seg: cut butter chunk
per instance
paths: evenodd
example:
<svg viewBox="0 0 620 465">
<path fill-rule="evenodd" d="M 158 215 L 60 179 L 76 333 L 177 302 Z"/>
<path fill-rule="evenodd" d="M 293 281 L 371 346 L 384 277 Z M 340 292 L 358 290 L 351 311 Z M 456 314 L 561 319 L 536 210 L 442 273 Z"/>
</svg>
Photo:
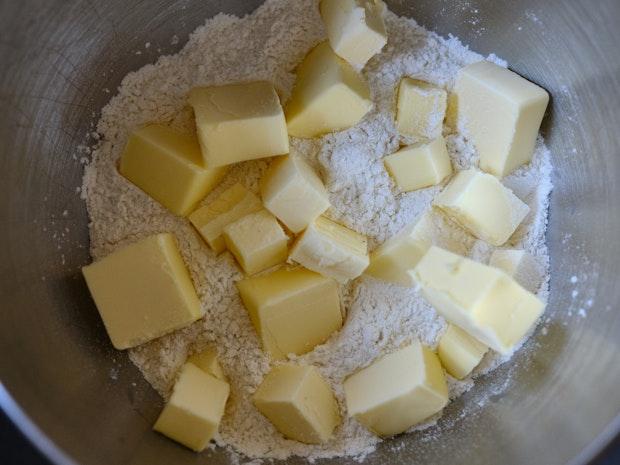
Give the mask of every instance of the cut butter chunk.
<svg viewBox="0 0 620 465">
<path fill-rule="evenodd" d="M 274 367 L 266 376 L 253 397 L 253 401 L 258 409 L 274 426 L 281 434 L 290 439 L 309 444 L 319 444 L 328 441 L 331 437 L 334 429 L 340 422 L 339 409 L 332 391 L 330 387 L 315 367 L 285 364 Z"/>
<path fill-rule="evenodd" d="M 501 246 L 509 239 L 529 212 L 529 207 L 517 197 L 495 177 L 485 173 L 471 169 L 459 172 L 443 191 L 436 198 L 433 204 L 466 229 L 476 237 L 496 246 Z"/>
<path fill-rule="evenodd" d="M 523 288 L 505 273 L 499 270 L 452 253 L 438 247 L 432 246 L 411 273 L 421 287 L 422 294 L 431 305 L 449 322 L 459 327 L 486 345 L 503 354 L 510 354 L 543 312 L 544 304 L 535 296 Z"/>
<path fill-rule="evenodd" d="M 267 172 L 261 180 L 261 194 L 265 207 L 281 221 L 294 233 L 299 233 L 308 226 L 311 222 L 328 209 L 330 205 L 328 196 L 325 186 L 317 174 L 301 157 L 294 155 L 289 155 L 275 160 Z"/>
<path fill-rule="evenodd" d="M 198 135 L 205 163 L 209 168 L 255 159 L 285 154 L 289 152 L 289 144 L 285 118 L 278 95 L 270 82 L 254 82 L 211 87 L 194 88 L 190 91 L 189 102 L 194 110 Z"/>
<path fill-rule="evenodd" d="M 316 346 L 326 341 L 333 333 L 341 328 L 343 321 L 337 283 L 314 272 L 301 268 L 280 269 L 268 274 L 246 279 L 237 283 L 240 295 L 263 345 L 263 349 L 275 359 L 283 359 L 290 353 L 300 355 L 310 351 Z"/>
<path fill-rule="evenodd" d="M 455 86 L 458 109 L 458 118 L 462 121 L 479 153 L 481 169 L 499 177 L 506 176 L 515 169 L 531 160 L 537 135 L 549 100 L 549 95 L 545 90 L 507 69 L 486 61 L 482 61 L 467 66 L 460 71 Z"/>
<path fill-rule="evenodd" d="M 163 125 L 152 124 L 132 133 L 121 157 L 119 171 L 126 178 L 173 213 L 183 216 L 191 212 L 197 203 L 209 193 L 221 180 L 226 172 L 225 168 L 205 169 L 198 142 L 194 136 L 180 133 Z"/>
<path fill-rule="evenodd" d="M 504 271 L 522 286 L 530 292 L 535 293 L 539 290 L 540 285 L 542 281 L 542 272 L 537 262 L 530 254 L 523 250 L 510 249 L 497 249 L 492 254 L 489 263 L 489 265 L 500 269 Z"/>
<path fill-rule="evenodd" d="M 151 236 L 115 251 L 106 257 L 82 268 L 85 279 L 114 347 L 120 350 L 134 347 L 188 325 L 204 315 L 188 271 L 179 252 L 173 234 L 164 233 Z"/>
<path fill-rule="evenodd" d="M 396 124 L 398 130 L 401 134 L 421 138 L 434 139 L 442 135 L 442 126 L 446 111 L 447 101 L 447 91 L 426 82 L 406 77 L 401 80 L 399 87 L 397 103 Z"/>
<path fill-rule="evenodd" d="M 464 379 L 480 362 L 484 354 L 488 351 L 488 347 L 458 327 L 451 324 L 449 324 L 446 330 L 439 340 L 438 349 L 438 356 L 443 366 L 450 375 L 457 379 Z"/>
<path fill-rule="evenodd" d="M 153 429 L 197 452 L 203 451 L 218 430 L 230 389 L 227 383 L 203 371 L 191 363 L 186 363 L 182 368 L 178 379 L 174 386 L 171 397 L 154 425 Z"/>
<path fill-rule="evenodd" d="M 297 70 L 297 80 L 290 100 L 286 106 L 286 116 L 289 134 L 296 137 L 309 138 L 348 128 L 357 124 L 372 107 L 368 85 L 353 67 L 334 53 L 327 42 L 322 42 L 309 52 Z"/>
<path fill-rule="evenodd" d="M 289 259 L 323 275 L 337 280 L 342 283 L 360 276 L 368 266 L 369 262 L 366 237 L 335 222 L 323 216 L 321 216 L 308 226 L 292 247 Z"/>
<path fill-rule="evenodd" d="M 438 358 L 430 349 L 416 341 L 411 344 L 374 362 L 369 366 L 348 377 L 343 384 L 348 413 L 373 432 L 383 437 L 399 434 L 442 410 L 448 401 L 448 390 L 445 377 Z"/>
<path fill-rule="evenodd" d="M 217 358 L 217 349 L 214 347 L 209 347 L 190 356 L 187 361 L 188 362 L 193 364 L 205 372 L 221 380 L 226 380 L 225 374 Z"/>
</svg>

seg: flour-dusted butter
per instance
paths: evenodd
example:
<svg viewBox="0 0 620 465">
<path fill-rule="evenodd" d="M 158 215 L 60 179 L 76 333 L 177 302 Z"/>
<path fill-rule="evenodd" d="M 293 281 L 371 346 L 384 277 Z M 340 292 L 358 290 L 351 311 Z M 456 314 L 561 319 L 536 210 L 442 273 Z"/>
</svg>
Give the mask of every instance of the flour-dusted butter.
<svg viewBox="0 0 620 465">
<path fill-rule="evenodd" d="M 486 345 L 503 354 L 509 354 L 535 323 L 544 310 L 544 304 L 535 296 L 523 288 L 504 272 L 497 269 L 449 252 L 433 245 L 418 263 L 411 275 L 421 287 L 422 294 L 435 309 L 449 322 L 459 327 Z"/>
<path fill-rule="evenodd" d="M 322 42 L 309 52 L 297 70 L 297 80 L 290 100 L 285 108 L 289 134 L 296 137 L 310 138 L 351 127 L 358 123 L 371 108 L 370 91 L 368 85 L 353 67 L 334 53 L 327 42 Z"/>
<path fill-rule="evenodd" d="M 448 373 L 457 379 L 464 379 L 480 362 L 484 354 L 488 351 L 488 347 L 455 325 L 449 324 L 446 330 L 439 340 L 438 349 L 438 355 L 441 362 Z"/>
<path fill-rule="evenodd" d="M 293 269 L 280 269 L 268 274 L 243 280 L 237 283 L 240 294 L 252 322 L 261 340 L 264 350 L 276 359 L 284 359 L 288 353 L 301 354 L 311 351 L 315 346 L 323 343 L 336 331 L 341 328 L 343 322 L 337 282 L 301 267 Z"/>
<path fill-rule="evenodd" d="M 207 167 L 211 168 L 249 160 L 285 154 L 289 152 L 289 144 L 285 118 L 278 95 L 270 82 L 253 82 L 220 86 L 195 88 L 190 91 L 189 102 L 193 108 L 203 157 Z"/>
<path fill-rule="evenodd" d="M 151 236 L 120 249 L 88 266 L 83 267 L 82 271 L 114 347 L 121 350 L 136 346 L 188 325 L 204 315 L 188 271 L 178 250 L 174 236 L 166 233 Z"/>
<path fill-rule="evenodd" d="M 534 258 L 524 250 L 508 249 L 497 249 L 492 254 L 489 263 L 489 265 L 500 269 L 504 271 L 522 286 L 530 292 L 535 293 L 539 290 L 540 285 L 542 281 L 542 270 Z"/>
<path fill-rule="evenodd" d="M 438 358 L 430 349 L 416 341 L 411 344 L 374 362 L 369 366 L 348 377 L 343 384 L 348 413 L 373 432 L 381 436 L 390 436 L 401 433 L 442 410 L 448 401 L 448 390 L 445 377 Z"/>
<path fill-rule="evenodd" d="M 193 364 L 205 372 L 221 380 L 226 380 L 225 374 L 217 358 L 217 349 L 214 347 L 209 347 L 190 356 L 186 361 Z"/>
<path fill-rule="evenodd" d="M 447 103 L 447 91 L 426 82 L 406 77 L 400 81 L 398 93 L 396 119 L 396 126 L 401 134 L 421 138 L 434 139 L 442 135 L 442 124 L 445 116 Z"/>
<path fill-rule="evenodd" d="M 495 177 L 485 173 L 472 169 L 459 172 L 442 192 L 436 198 L 432 203 L 475 236 L 495 246 L 501 246 L 509 239 L 529 212 L 529 207 L 517 197 Z"/>
<path fill-rule="evenodd" d="M 126 178 L 175 214 L 183 216 L 191 212 L 197 203 L 220 182 L 226 172 L 226 168 L 205 168 L 202 158 L 198 142 L 194 136 L 180 133 L 163 125 L 152 124 L 133 132 L 121 156 L 119 171 Z"/>
<path fill-rule="evenodd" d="M 508 175 L 515 169 L 531 160 L 537 135 L 549 100 L 549 95 L 545 90 L 507 69 L 486 61 L 482 61 L 467 66 L 460 71 L 455 84 L 455 92 L 457 100 L 458 113 L 480 155 L 480 168 L 499 177 Z"/>
<path fill-rule="evenodd" d="M 315 367 L 289 364 L 275 366 L 266 376 L 253 397 L 253 401 L 258 409 L 275 427 L 282 434 L 287 438 L 309 444 L 319 444 L 328 441 L 331 437 L 335 428 L 340 422 L 339 410 L 333 393 L 330 387 Z"/>
</svg>

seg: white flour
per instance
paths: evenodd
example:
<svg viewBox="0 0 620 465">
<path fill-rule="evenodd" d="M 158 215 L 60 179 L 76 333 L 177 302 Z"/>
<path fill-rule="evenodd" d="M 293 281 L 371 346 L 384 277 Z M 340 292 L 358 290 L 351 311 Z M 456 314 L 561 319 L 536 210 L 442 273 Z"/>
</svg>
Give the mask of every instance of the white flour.
<svg viewBox="0 0 620 465">
<path fill-rule="evenodd" d="M 218 347 L 220 360 L 229 377 L 232 392 L 217 442 L 251 457 L 285 458 L 293 454 L 313 458 L 348 455 L 360 458 L 373 451 L 379 439 L 345 416 L 332 441 L 322 446 L 310 446 L 283 439 L 251 404 L 250 397 L 269 366 L 233 283 L 243 277 L 228 252 L 216 257 L 195 233 L 186 219 L 175 217 L 119 175 L 115 165 L 131 130 L 149 122 L 162 122 L 193 131 L 193 122 L 185 97 L 190 87 L 260 79 L 272 80 L 285 100 L 295 80 L 292 71 L 310 48 L 325 37 L 315 0 L 270 0 L 253 14 L 241 19 L 220 14 L 197 30 L 179 55 L 162 57 L 155 63 L 125 77 L 117 94 L 103 110 L 97 129 L 101 139 L 87 168 L 82 191 L 90 212 L 91 253 L 96 260 L 116 249 L 153 233 L 169 231 L 175 234 L 206 312 L 205 318 L 189 327 L 130 351 L 130 356 L 149 382 L 166 398 L 176 375 L 187 354 L 213 342 Z M 371 60 L 363 72 L 372 89 L 375 108 L 357 127 L 316 140 L 292 140 L 292 147 L 303 155 L 322 173 L 331 197 L 331 217 L 368 236 L 372 249 L 426 211 L 441 186 L 399 195 L 383 166 L 382 158 L 410 140 L 400 140 L 393 122 L 395 88 L 402 76 L 413 76 L 451 89 L 457 71 L 466 64 L 484 59 L 453 38 L 446 41 L 409 20 L 388 13 L 386 20 L 390 38 L 384 52 Z M 341 289 L 347 316 L 345 327 L 325 344 L 298 360 L 316 365 L 334 388 L 344 414 L 341 382 L 345 376 L 415 337 L 434 347 L 446 323 L 411 289 L 399 288 L 364 277 Z M 525 248 L 537 258 L 546 276 L 540 295 L 546 299 L 548 259 L 544 238 L 547 215 L 547 200 L 551 187 L 549 154 L 540 140 L 533 163 L 504 180 L 533 210 L 516 235 L 514 246 Z M 432 218 L 439 236 L 458 240 L 462 245 L 461 253 L 486 261 L 493 248 L 469 235 L 435 212 Z M 236 165 L 220 187 L 206 199 L 206 203 L 237 180 L 253 190 L 270 161 L 264 160 Z M 466 139 L 447 128 L 445 133 L 455 168 L 462 169 L 476 164 L 476 153 Z M 474 385 L 471 378 L 463 381 L 449 380 L 451 397 L 456 397 Z M 505 360 L 489 354 L 476 374 L 489 371 Z"/>
</svg>

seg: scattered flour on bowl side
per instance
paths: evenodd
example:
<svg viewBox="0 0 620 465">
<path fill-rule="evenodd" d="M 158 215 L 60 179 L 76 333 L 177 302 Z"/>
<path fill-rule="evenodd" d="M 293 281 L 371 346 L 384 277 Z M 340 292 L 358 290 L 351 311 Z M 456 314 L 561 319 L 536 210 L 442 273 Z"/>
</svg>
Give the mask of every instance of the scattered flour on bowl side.
<svg viewBox="0 0 620 465">
<path fill-rule="evenodd" d="M 192 33 L 187 44 L 177 55 L 165 57 L 125 77 L 117 93 L 103 110 L 97 128 L 100 138 L 85 173 L 82 191 L 90 216 L 91 254 L 97 260 L 116 249 L 151 234 L 167 231 L 175 233 L 207 316 L 191 326 L 129 351 L 130 357 L 151 385 L 165 398 L 169 395 L 177 371 L 189 353 L 215 343 L 231 384 L 231 395 L 216 443 L 252 458 L 286 458 L 295 454 L 313 459 L 348 455 L 360 459 L 372 452 L 380 440 L 345 415 L 342 388 L 343 377 L 416 337 L 434 348 L 446 322 L 414 291 L 363 277 L 340 289 L 347 316 L 343 329 L 315 351 L 295 359 L 316 365 L 335 390 L 344 418 L 329 444 L 311 446 L 283 439 L 251 403 L 251 396 L 270 366 L 233 284 L 243 277 L 228 252 L 215 257 L 186 220 L 171 214 L 118 174 L 116 164 L 131 130 L 150 122 L 162 122 L 184 130 L 193 130 L 193 119 L 185 97 L 191 87 L 261 79 L 273 81 L 284 100 L 288 98 L 295 79 L 294 68 L 312 46 L 325 38 L 316 0 L 269 0 L 254 13 L 243 18 L 220 14 Z M 432 199 L 443 185 L 405 194 L 399 193 L 383 167 L 382 158 L 398 149 L 400 144 L 412 142 L 399 137 L 394 125 L 395 88 L 402 76 L 411 76 L 451 89 L 458 70 L 464 65 L 484 59 L 461 44 L 457 38 L 444 39 L 405 18 L 386 13 L 389 41 L 383 52 L 372 59 L 362 72 L 371 86 L 375 107 L 357 127 L 316 140 L 292 139 L 292 147 L 320 171 L 328 189 L 332 206 L 327 215 L 368 236 L 371 249 L 429 210 Z M 510 245 L 525 248 L 536 257 L 546 277 L 539 294 L 545 300 L 548 286 L 548 259 L 545 237 L 551 166 L 549 153 L 540 139 L 532 163 L 503 180 L 532 210 Z M 471 236 L 434 211 L 430 215 L 438 237 L 459 241 L 463 254 L 485 262 L 494 249 Z M 236 164 L 222 184 L 204 200 L 205 204 L 237 181 L 256 191 L 258 180 L 268 166 L 269 159 Z M 446 128 L 444 132 L 455 169 L 464 169 L 477 164 L 476 152 L 461 132 Z M 473 386 L 473 378 L 460 381 L 449 378 L 451 398 L 458 396 Z M 498 366 L 507 359 L 490 353 L 476 371 L 474 377 Z M 497 57 L 488 58 L 505 66 Z M 435 419 L 418 429 L 434 424 Z"/>
</svg>

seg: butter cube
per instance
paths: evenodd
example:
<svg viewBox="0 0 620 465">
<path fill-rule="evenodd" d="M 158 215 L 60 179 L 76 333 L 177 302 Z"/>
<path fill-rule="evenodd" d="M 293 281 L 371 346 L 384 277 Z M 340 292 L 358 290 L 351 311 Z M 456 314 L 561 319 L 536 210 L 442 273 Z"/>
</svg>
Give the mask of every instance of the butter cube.
<svg viewBox="0 0 620 465">
<path fill-rule="evenodd" d="M 290 439 L 309 444 L 319 444 L 328 441 L 331 437 L 334 429 L 340 422 L 339 409 L 332 391 L 330 387 L 315 367 L 286 364 L 274 367 L 266 376 L 253 397 L 254 403 L 258 409 L 275 427 L 281 434 Z"/>
<path fill-rule="evenodd" d="M 517 197 L 511 190 L 504 186 L 494 176 L 471 169 L 458 173 L 448 185 L 436 198 L 433 204 L 476 237 L 496 246 L 501 246 L 509 239 L 529 212 L 529 207 Z"/>
<path fill-rule="evenodd" d="M 225 374 L 217 358 L 217 350 L 213 347 L 209 347 L 201 351 L 192 355 L 188 358 L 187 362 L 193 364 L 208 374 L 222 380 L 226 380 Z"/>
<path fill-rule="evenodd" d="M 371 108 L 370 91 L 368 85 L 352 67 L 333 52 L 327 42 L 322 42 L 309 52 L 297 70 L 297 80 L 290 100 L 285 108 L 289 134 L 296 137 L 309 138 L 351 127 L 358 123 Z"/>
<path fill-rule="evenodd" d="M 227 247 L 247 274 L 254 274 L 286 261 L 288 253 L 288 238 L 275 217 L 265 210 L 247 215 L 232 223 L 224 228 L 224 237 Z"/>
<path fill-rule="evenodd" d="M 385 5 L 381 0 L 322 0 L 320 4 L 320 13 L 325 25 L 330 45 L 336 54 L 355 66 L 363 67 L 370 58 L 381 51 L 387 42 L 387 35 L 383 17 Z"/>
<path fill-rule="evenodd" d="M 194 110 L 199 138 L 205 163 L 209 168 L 255 159 L 285 154 L 289 152 L 289 144 L 285 118 L 277 93 L 271 83 L 259 81 L 247 83 L 191 89 L 189 96 L 189 102 Z"/>
<path fill-rule="evenodd" d="M 520 166 L 529 162 L 532 157 L 536 139 L 549 99 L 548 92 L 509 70 L 489 62 L 483 61 L 466 66 L 460 71 L 455 86 L 458 104 L 458 118 L 462 120 L 480 156 L 480 168 L 498 177 L 506 176 Z"/>
<path fill-rule="evenodd" d="M 225 250 L 226 246 L 223 235 L 224 228 L 230 224 L 251 213 L 257 212 L 263 209 L 262 203 L 256 195 L 249 191 L 242 185 L 237 183 L 225 191 L 216 199 L 211 203 L 196 210 L 188 216 L 190 221 L 210 247 L 218 254 Z"/>
<path fill-rule="evenodd" d="M 197 452 L 203 451 L 218 430 L 230 389 L 229 384 L 206 373 L 191 363 L 187 363 L 183 366 L 170 398 L 156 422 L 153 429 Z"/>
<path fill-rule="evenodd" d="M 446 111 L 447 103 L 447 91 L 426 82 L 406 77 L 401 80 L 399 87 L 397 104 L 396 125 L 399 132 L 404 135 L 429 139 L 434 139 L 442 135 L 442 126 Z"/>
<path fill-rule="evenodd" d="M 299 233 L 310 223 L 329 208 L 330 204 L 327 192 L 320 178 L 308 164 L 300 156 L 290 155 L 275 160 L 261 181 L 261 194 L 265 207 L 270 211 L 294 233 Z"/>
<path fill-rule="evenodd" d="M 89 289 L 101 316 L 114 347 L 120 350 L 134 347 L 186 326 L 204 315 L 188 271 L 178 250 L 174 236 L 166 233 L 151 236 L 120 249 L 88 266 L 83 267 L 82 271 Z"/>
<path fill-rule="evenodd" d="M 481 342 L 502 354 L 510 354 L 543 312 L 544 304 L 535 296 L 524 289 L 505 273 L 497 269 L 454 254 L 433 245 L 420 261 L 412 273 L 413 278 L 419 283 L 423 296 L 447 321 L 461 328 Z"/>
<path fill-rule="evenodd" d="M 303 268 L 280 269 L 265 275 L 246 279 L 237 283 L 241 297 L 265 350 L 275 359 L 284 359 L 289 352 L 300 355 L 310 351 L 317 345 L 324 343 L 333 333 L 341 328 L 343 322 L 337 285 L 335 281 Z"/>
<path fill-rule="evenodd" d="M 226 173 L 226 168 L 205 169 L 198 142 L 194 136 L 179 133 L 163 125 L 153 124 L 132 133 L 121 157 L 119 170 L 122 175 L 176 215 L 184 216 L 191 212 L 197 203 L 209 193 L 221 180 Z"/>
<path fill-rule="evenodd" d="M 382 436 L 391 436 L 401 433 L 442 410 L 448 401 L 448 390 L 445 377 L 438 358 L 433 352 L 418 341 L 411 344 L 374 362 L 369 366 L 348 377 L 344 382 L 344 389 L 348 414 L 353 417 L 376 434 Z"/>
<path fill-rule="evenodd" d="M 367 239 L 362 235 L 339 224 L 323 216 L 321 216 L 308 226 L 292 247 L 289 259 L 298 263 L 309 269 L 343 283 L 360 276 L 369 264 L 369 258 L 367 250 Z"/>
<path fill-rule="evenodd" d="M 452 173 L 452 166 L 444 138 L 440 136 L 429 142 L 423 142 L 406 147 L 391 155 L 385 157 L 384 161 L 386 168 L 395 181 L 401 191 L 407 192 L 432 186 L 438 184 Z"/>
<path fill-rule="evenodd" d="M 501 250 L 499 249 L 494 251 L 490 258 L 489 265 L 500 269 L 517 281 L 522 286 L 530 292 L 535 293 L 539 290 L 540 285 L 542 281 L 542 273 L 540 267 L 532 256 L 523 250 Z"/>
<path fill-rule="evenodd" d="M 441 362 L 448 373 L 457 379 L 464 379 L 480 362 L 484 354 L 488 351 L 488 347 L 477 340 L 461 329 L 456 326 L 449 324 L 447 329 L 439 340 L 438 349 L 438 355 Z"/>
</svg>

